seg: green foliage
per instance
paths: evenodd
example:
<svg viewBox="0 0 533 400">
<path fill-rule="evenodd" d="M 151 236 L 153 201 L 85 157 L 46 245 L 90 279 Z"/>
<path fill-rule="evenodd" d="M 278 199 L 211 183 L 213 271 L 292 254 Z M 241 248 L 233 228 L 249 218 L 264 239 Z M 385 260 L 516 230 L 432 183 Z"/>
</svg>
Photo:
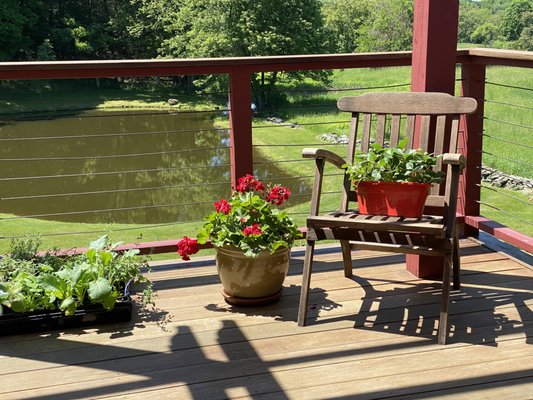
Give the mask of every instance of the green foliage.
<svg viewBox="0 0 533 400">
<path fill-rule="evenodd" d="M 175 11 L 175 21 L 167 28 L 171 32 L 170 37 L 163 41 L 160 52 L 165 57 L 189 58 L 194 57 L 229 57 L 320 53 L 329 51 L 329 41 L 324 29 L 319 0 L 294 0 L 286 2 L 281 6 L 278 0 L 200 0 L 192 2 L 180 0 Z M 280 76 L 279 72 L 254 74 L 252 83 L 257 107 L 262 110 Z M 306 72 L 283 74 L 286 78 L 301 81 L 307 76 L 326 82 L 328 73 Z M 200 83 L 211 84 L 213 80 L 220 83 L 216 77 Z"/>
<path fill-rule="evenodd" d="M 151 291 L 150 282 L 142 275 L 140 269 L 147 264 L 144 259 L 136 257 L 139 251 L 129 251 L 119 254 L 112 250 L 119 244 L 110 244 L 107 235 L 91 243 L 86 253 L 82 255 L 60 258 L 49 254 L 44 257 L 28 256 L 35 248 L 35 243 L 28 240 L 14 242 L 10 256 L 0 259 L 0 312 L 2 311 L 1 306 L 6 306 L 16 312 L 24 312 L 42 309 L 59 309 L 67 315 L 73 315 L 78 307 L 86 303 L 100 304 L 106 309 L 112 309 L 115 303 L 122 295 L 125 283 L 131 281 L 147 283 L 148 287 L 145 293 L 145 301 L 150 301 Z"/>
<path fill-rule="evenodd" d="M 523 15 L 524 27 L 517 42 L 517 47 L 522 50 L 533 51 L 533 12 L 528 12 Z"/>
<path fill-rule="evenodd" d="M 512 0 L 503 13 L 501 21 L 501 28 L 504 38 L 509 41 L 514 41 L 519 39 L 523 29 L 525 28 L 524 15 L 533 11 L 533 3 L 529 0 Z"/>
<path fill-rule="evenodd" d="M 371 11 L 366 2 L 349 1 L 341 0 L 324 0 L 322 7 L 322 12 L 324 16 L 324 25 L 329 34 L 335 41 L 336 52 L 347 53 L 355 52 L 358 48 L 360 35 L 361 35 L 360 28 L 369 16 Z"/>
<path fill-rule="evenodd" d="M 467 43 L 472 41 L 472 36 L 478 27 L 491 22 L 491 13 L 486 7 L 482 7 L 481 2 L 465 1 L 460 3 L 458 26 L 458 41 L 460 42 Z M 473 42 L 476 43 L 485 43 L 483 42 Z"/>
<path fill-rule="evenodd" d="M 354 162 L 343 166 L 354 182 L 367 181 L 404 182 L 431 183 L 439 183 L 442 179 L 442 173 L 434 171 L 438 157 L 435 157 L 419 149 L 406 150 L 407 139 L 405 139 L 396 147 L 384 148 L 378 144 L 371 145 L 368 153 L 357 153 L 354 157 Z"/>
<path fill-rule="evenodd" d="M 499 33 L 498 28 L 494 23 L 488 22 L 477 27 L 474 31 L 470 36 L 470 42 L 478 44 L 490 44 L 497 38 Z"/>
<path fill-rule="evenodd" d="M 362 25 L 359 31 L 360 35 L 358 50 L 362 52 L 395 51 L 408 50 L 412 48 L 412 35 L 414 15 L 414 4 L 412 0 L 368 0 L 368 6 L 372 11 L 367 19 Z"/>
</svg>

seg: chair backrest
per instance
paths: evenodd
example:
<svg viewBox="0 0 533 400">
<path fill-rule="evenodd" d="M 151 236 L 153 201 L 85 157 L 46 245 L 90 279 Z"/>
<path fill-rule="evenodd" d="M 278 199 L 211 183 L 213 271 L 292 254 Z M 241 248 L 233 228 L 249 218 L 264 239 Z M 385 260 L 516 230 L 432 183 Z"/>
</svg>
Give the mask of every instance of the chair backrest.
<svg viewBox="0 0 533 400">
<path fill-rule="evenodd" d="M 355 151 L 367 152 L 371 143 L 375 142 L 383 146 L 388 142 L 390 146 L 396 146 L 402 138 L 408 137 L 407 148 L 420 148 L 425 151 L 438 155 L 448 152 L 453 153 L 457 152 L 459 121 L 461 115 L 473 113 L 477 107 L 476 99 L 463 97 L 455 97 L 445 93 L 412 92 L 402 93 L 392 93 L 368 93 L 360 96 L 350 97 L 343 97 L 339 99 L 337 105 L 340 110 L 352 113 L 349 139 L 346 159 L 348 163 L 353 162 Z M 443 198 L 440 185 L 433 185 L 431 195 L 425 205 L 441 205 Z M 345 191 L 340 209 L 346 210 L 348 199 L 354 195 L 350 193 L 350 183 L 348 177 L 344 183 Z M 419 129 L 420 133 L 419 140 L 415 140 L 415 132 Z M 442 166 L 439 158 L 439 163 L 435 168 L 441 170 Z"/>
</svg>

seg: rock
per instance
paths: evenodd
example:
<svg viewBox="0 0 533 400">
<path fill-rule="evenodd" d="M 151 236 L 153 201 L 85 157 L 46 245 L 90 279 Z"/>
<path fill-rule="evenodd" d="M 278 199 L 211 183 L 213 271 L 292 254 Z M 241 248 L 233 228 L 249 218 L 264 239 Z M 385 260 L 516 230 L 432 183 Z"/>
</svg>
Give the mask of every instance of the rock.
<svg viewBox="0 0 533 400">
<path fill-rule="evenodd" d="M 278 117 L 268 117 L 267 120 L 268 121 L 275 124 L 281 124 L 285 122 L 284 120 Z"/>
<path fill-rule="evenodd" d="M 174 106 L 179 104 L 179 101 L 177 99 L 173 98 L 169 98 L 167 101 L 167 104 L 171 106 Z"/>
<path fill-rule="evenodd" d="M 336 144 L 347 144 L 348 142 L 348 137 L 345 135 L 338 134 L 334 133 L 326 133 L 321 135 L 317 138 L 325 142 Z"/>
</svg>

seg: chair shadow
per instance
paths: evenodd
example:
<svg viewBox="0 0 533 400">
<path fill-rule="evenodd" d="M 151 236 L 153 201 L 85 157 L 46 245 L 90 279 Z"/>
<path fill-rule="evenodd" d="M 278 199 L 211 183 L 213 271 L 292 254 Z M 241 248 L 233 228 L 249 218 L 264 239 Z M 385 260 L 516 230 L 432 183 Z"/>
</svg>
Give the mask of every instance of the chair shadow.
<svg viewBox="0 0 533 400">
<path fill-rule="evenodd" d="M 486 285 L 475 285 L 463 284 L 461 290 L 452 291 L 450 298 L 449 333 L 448 343 L 465 343 L 497 346 L 497 339 L 509 334 L 524 333 L 527 344 L 533 344 L 533 312 L 526 303 L 533 298 L 533 294 L 530 289 L 532 283 L 523 277 L 491 273 L 491 282 Z M 379 285 L 373 286 L 368 279 L 353 275 L 351 280 L 361 286 L 365 291 L 360 308 L 356 314 L 350 317 L 336 317 L 323 320 L 316 319 L 311 323 L 320 324 L 350 318 L 354 319 L 354 328 L 417 337 L 436 338 L 439 318 L 441 293 L 441 283 L 437 281 L 433 283 L 413 283 L 411 287 L 380 290 Z M 515 309 L 519 318 L 510 318 L 506 312 L 505 306 L 509 306 L 509 310 Z M 394 281 L 383 280 L 383 283 L 394 283 Z"/>
</svg>

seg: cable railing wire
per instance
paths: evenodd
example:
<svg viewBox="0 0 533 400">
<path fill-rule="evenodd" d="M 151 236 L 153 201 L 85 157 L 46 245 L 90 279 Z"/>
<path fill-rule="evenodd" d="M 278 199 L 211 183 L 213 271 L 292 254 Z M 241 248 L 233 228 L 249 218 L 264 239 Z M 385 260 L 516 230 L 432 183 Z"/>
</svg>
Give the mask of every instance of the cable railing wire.
<svg viewBox="0 0 533 400">
<path fill-rule="evenodd" d="M 411 83 L 403 83 L 399 84 L 388 85 L 374 86 L 362 87 L 350 88 L 340 88 L 318 89 L 310 89 L 304 90 L 306 89 L 296 90 L 290 90 L 274 91 L 277 93 L 290 93 L 288 94 L 297 93 L 311 94 L 320 93 L 339 92 L 367 90 L 382 89 L 411 86 Z"/>
<path fill-rule="evenodd" d="M 47 213 L 27 215 L 19 215 L 11 217 L 0 217 L 0 221 L 9 220 L 15 220 L 27 218 L 39 218 L 72 215 L 95 214 L 114 212 L 129 211 L 136 210 L 153 209 L 166 208 L 187 206 L 191 206 L 203 204 L 212 204 L 214 201 L 205 201 L 203 202 L 179 203 L 168 204 L 152 205 L 144 206 L 122 207 L 107 209 L 89 210 L 77 211 L 73 211 L 53 213 Z"/>
<path fill-rule="evenodd" d="M 511 126 L 513 126 L 521 128 L 533 130 L 533 126 L 519 124 L 506 121 L 499 120 L 484 116 L 483 119 Z"/>
<path fill-rule="evenodd" d="M 221 113 L 231 111 L 228 109 L 192 110 L 174 110 L 162 109 L 158 112 L 140 112 L 130 113 L 126 112 L 120 113 L 109 113 L 82 115 L 67 115 L 60 117 L 63 119 L 77 119 L 104 118 L 116 117 L 133 116 L 148 116 L 165 114 L 169 116 L 181 114 L 194 114 L 217 113 Z M 17 119 L 17 121 L 33 121 L 48 120 L 57 118 L 57 115 L 50 115 L 53 111 L 48 111 L 44 112 L 33 112 L 30 117 L 25 117 Z M 87 110 L 91 109 L 74 109 L 72 110 L 60 110 L 63 112 L 68 113 L 69 111 L 73 112 Z M 17 112 L 18 113 L 0 114 L 1 117 L 12 115 L 18 115 L 21 113 Z M 54 112 L 60 111 L 59 109 Z"/>
<path fill-rule="evenodd" d="M 528 167 L 533 168 L 533 164 L 531 164 L 521 161 L 498 155 L 496 155 L 492 153 L 480 150 L 477 150 L 477 151 L 490 156 L 508 161 L 514 163 L 524 165 Z"/>
<path fill-rule="evenodd" d="M 286 160 L 268 161 L 263 161 L 253 162 L 253 165 L 258 165 L 271 164 L 282 163 L 301 162 L 307 162 L 311 160 L 305 159 L 288 159 L 290 160 Z"/>
<path fill-rule="evenodd" d="M 347 144 L 343 143 L 306 143 L 302 144 L 267 144 L 253 145 L 253 147 L 302 147 L 302 148 L 306 146 L 344 146 Z"/>
<path fill-rule="evenodd" d="M 203 132 L 227 132 L 228 128 L 212 128 L 208 129 L 199 129 L 181 130 L 159 131 L 143 131 L 135 132 L 96 134 L 83 134 L 79 135 L 57 136 L 34 137 L 0 138 L 0 142 L 15 141 L 47 140 L 70 139 L 95 138 L 123 136 L 125 137 L 130 136 L 146 135 L 165 134 L 185 134 Z"/>
<path fill-rule="evenodd" d="M 209 186 L 228 185 L 232 182 L 227 181 L 225 182 L 220 182 L 206 183 L 182 185 L 160 186 L 141 188 L 131 188 L 107 190 L 103 190 L 82 192 L 59 193 L 36 195 L 14 196 L 0 198 L 1 201 L 47 198 L 59 197 L 80 196 L 84 195 L 107 194 L 113 193 L 136 192 L 140 192 L 154 190 L 158 190 L 177 189 Z"/>
<path fill-rule="evenodd" d="M 94 160 L 116 158 L 141 157 L 158 155 L 171 154 L 189 153 L 201 151 L 209 151 L 216 150 L 229 149 L 229 146 L 223 146 L 221 147 L 202 148 L 194 149 L 170 150 L 165 151 L 141 153 L 123 154 L 111 155 L 89 156 L 77 156 L 57 157 L 53 157 L 13 158 L 0 158 L 0 161 L 11 161 L 9 162 L 18 161 L 42 161 L 83 160 Z"/>
<path fill-rule="evenodd" d="M 297 127 L 310 126 L 324 125 L 343 124 L 349 123 L 352 122 L 348 120 L 344 120 L 342 121 L 330 121 L 326 122 L 304 123 L 298 123 L 294 122 L 294 123 L 283 124 L 267 125 L 260 125 L 252 126 L 253 129 L 274 128 L 283 127 L 294 127 L 299 126 Z"/>
<path fill-rule="evenodd" d="M 499 191 L 492 187 L 481 184 L 476 184 L 476 186 L 478 186 L 484 189 L 490 190 L 498 194 L 499 195 L 509 198 L 527 205 L 528 206 L 533 206 L 533 203 L 524 200 L 519 198 L 500 191 Z"/>
<path fill-rule="evenodd" d="M 527 148 L 529 148 L 533 149 L 533 146 L 522 143 L 520 143 L 513 141 L 501 138 L 502 137 L 495 136 L 488 134 L 484 133 L 482 136 L 486 137 L 499 141 L 515 145 Z"/>
<path fill-rule="evenodd" d="M 314 178 L 314 175 L 303 175 L 305 176 L 289 177 L 280 176 L 276 177 L 270 177 L 268 176 L 260 178 L 263 180 L 269 179 L 267 180 L 286 180 L 305 179 Z M 339 174 L 323 174 L 323 177 L 331 177 L 335 176 L 336 177 L 343 176 L 345 175 L 341 173 Z"/>
<path fill-rule="evenodd" d="M 491 103 L 495 104 L 502 105 L 519 108 L 525 109 L 533 111 L 533 107 L 526 106 L 509 103 L 492 100 L 489 100 L 485 99 L 484 102 L 487 103 Z"/>
<path fill-rule="evenodd" d="M 31 237 L 50 237 L 57 236 L 76 235 L 89 234 L 106 233 L 121 232 L 125 231 L 153 229 L 166 226 L 180 225 L 186 223 L 194 223 L 203 222 L 203 220 L 195 220 L 191 221 L 180 221 L 150 225 L 142 225 L 134 227 L 121 228 L 117 228 L 104 230 L 90 230 L 84 231 L 62 232 L 47 233 L 31 234 L 20 235 L 6 236 L 0 236 L 0 240 L 11 239 L 17 239 Z"/>
<path fill-rule="evenodd" d="M 488 203 L 480 201 L 475 201 L 480 204 L 498 211 L 512 218 L 520 221 L 529 225 L 533 226 L 533 222 L 531 222 L 522 218 L 512 214 L 498 207 L 492 205 Z"/>
<path fill-rule="evenodd" d="M 485 81 L 486 84 L 509 88 L 518 89 L 522 90 L 533 91 L 533 88 L 523 87 L 519 86 L 507 85 L 493 82 L 487 81 Z"/>
<path fill-rule="evenodd" d="M 64 174 L 53 175 L 35 176 L 12 177 L 6 178 L 0 178 L 0 181 L 29 180 L 36 179 L 44 179 L 57 178 L 89 176 L 106 175 L 115 175 L 135 173 L 144 172 L 159 172 L 177 170 L 194 170 L 214 168 L 229 167 L 232 165 L 230 164 L 218 164 L 220 165 L 208 166 L 177 167 L 167 168 L 141 169 L 137 170 L 115 171 L 92 172 L 86 173 Z"/>
</svg>

